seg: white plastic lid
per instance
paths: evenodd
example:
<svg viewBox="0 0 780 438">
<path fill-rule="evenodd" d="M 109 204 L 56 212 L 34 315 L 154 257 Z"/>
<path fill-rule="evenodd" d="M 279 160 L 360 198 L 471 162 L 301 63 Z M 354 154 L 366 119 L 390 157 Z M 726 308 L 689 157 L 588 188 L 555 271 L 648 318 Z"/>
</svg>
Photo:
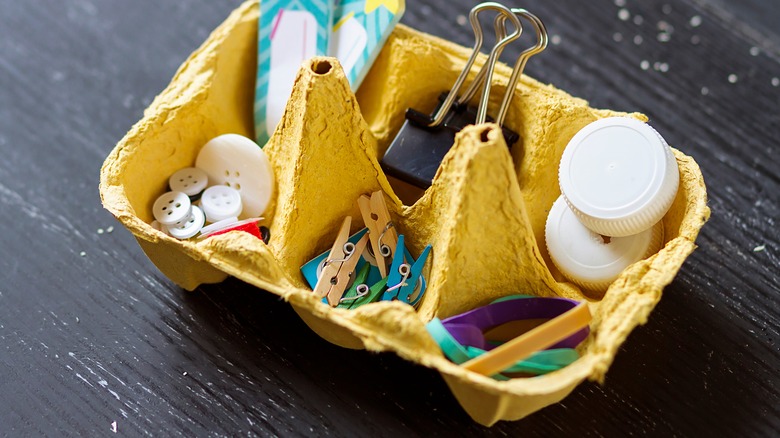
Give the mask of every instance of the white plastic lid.
<svg viewBox="0 0 780 438">
<path fill-rule="evenodd" d="M 170 191 L 158 197 L 153 205 L 153 214 L 156 220 L 162 225 L 170 225 L 180 223 L 190 216 L 192 206 L 189 198 L 184 192 Z"/>
<path fill-rule="evenodd" d="M 169 186 L 172 191 L 179 191 L 184 193 L 191 197 L 195 196 L 202 192 L 208 185 L 208 176 L 204 170 L 192 167 L 188 167 L 179 170 L 169 177 Z"/>
<path fill-rule="evenodd" d="M 166 232 L 173 237 L 180 239 L 187 239 L 193 237 L 199 232 L 205 223 L 205 216 L 203 211 L 197 206 L 192 206 L 192 212 L 189 218 L 179 225 L 175 224 L 166 227 Z"/>
<path fill-rule="evenodd" d="M 222 185 L 216 185 L 208 188 L 204 191 L 200 200 L 201 206 L 205 214 L 206 218 L 209 222 L 217 222 L 228 218 L 240 216 L 242 209 L 242 199 L 238 191 L 230 187 Z"/>
<path fill-rule="evenodd" d="M 559 169 L 560 188 L 567 202 L 584 224 L 593 231 L 602 235 L 616 237 L 632 235 L 650 228 L 662 218 L 674 200 L 679 185 L 679 172 L 676 160 L 670 148 L 663 138 L 651 126 L 637 120 L 623 117 L 613 117 L 599 120 L 588 125 L 578 132 L 569 142 L 562 156 Z"/>
<path fill-rule="evenodd" d="M 196 166 L 206 172 L 211 184 L 225 185 L 238 191 L 242 200 L 244 217 L 254 217 L 261 216 L 270 201 L 273 190 L 273 173 L 271 165 L 266 155 L 258 145 L 246 137 L 236 134 L 224 134 L 212 139 L 201 149 L 196 160 Z"/>
<path fill-rule="evenodd" d="M 661 248 L 663 241 L 663 223 L 660 221 L 648 229 L 632 236 L 606 238 L 592 231 L 583 225 L 561 196 L 553 204 L 546 223 L 545 235 L 548 252 L 553 262 L 564 277 L 584 289 L 601 292 L 605 291 L 626 267 L 655 253 Z"/>
</svg>

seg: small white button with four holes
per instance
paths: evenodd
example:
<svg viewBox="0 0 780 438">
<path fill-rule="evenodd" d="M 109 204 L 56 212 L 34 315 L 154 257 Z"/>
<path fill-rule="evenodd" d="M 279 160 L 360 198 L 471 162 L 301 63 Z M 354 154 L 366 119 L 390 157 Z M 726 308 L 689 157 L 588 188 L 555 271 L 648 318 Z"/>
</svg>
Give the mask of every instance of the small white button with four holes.
<svg viewBox="0 0 780 438">
<path fill-rule="evenodd" d="M 242 211 L 242 198 L 238 191 L 230 187 L 223 185 L 217 185 L 207 188 L 203 193 L 200 202 L 206 217 L 209 222 L 217 222 L 232 217 L 236 217 L 240 215 Z"/>
<path fill-rule="evenodd" d="M 169 186 L 172 191 L 180 191 L 191 197 L 198 195 L 208 186 L 208 176 L 204 170 L 192 167 L 190 167 L 181 169 L 173 174 L 169 179 Z"/>
<path fill-rule="evenodd" d="M 192 209 L 191 201 L 185 193 L 174 191 L 169 191 L 158 197 L 153 206 L 153 214 L 156 220 L 162 225 L 167 225 L 180 224 L 190 217 Z"/>
<path fill-rule="evenodd" d="M 236 190 L 240 195 L 243 205 L 243 216 L 248 217 L 260 217 L 270 201 L 273 189 L 273 177 L 271 165 L 266 155 L 258 145 L 246 137 L 236 134 L 224 134 L 212 139 L 201 149 L 196 160 L 196 167 L 205 171 L 211 183 L 224 185 Z M 209 214 L 206 210 L 207 219 Z"/>
<path fill-rule="evenodd" d="M 632 235 L 648 229 L 662 219 L 674 200 L 679 185 L 679 172 L 676 160 L 666 141 L 649 125 L 640 121 L 624 117 L 610 117 L 593 122 L 582 129 L 571 139 L 563 153 L 560 163 L 559 176 L 560 189 L 569 205 L 583 224 L 593 231 L 602 235 L 615 237 Z"/>
<path fill-rule="evenodd" d="M 203 211 L 197 206 L 192 206 L 192 212 L 189 218 L 180 225 L 175 224 L 167 226 L 165 231 L 170 235 L 178 239 L 187 239 L 197 235 L 205 223 L 205 216 Z"/>
</svg>

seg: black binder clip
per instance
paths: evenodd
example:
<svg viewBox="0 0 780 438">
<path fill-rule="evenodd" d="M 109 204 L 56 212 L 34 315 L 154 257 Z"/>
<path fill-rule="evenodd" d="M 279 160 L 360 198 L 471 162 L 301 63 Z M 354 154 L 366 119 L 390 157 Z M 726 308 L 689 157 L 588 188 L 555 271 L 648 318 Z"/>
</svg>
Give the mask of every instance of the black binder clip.
<svg viewBox="0 0 780 438">
<path fill-rule="evenodd" d="M 507 145 L 511 148 L 519 139 L 520 135 L 502 126 L 518 81 L 529 58 L 545 49 L 547 45 L 547 32 L 542 22 L 534 15 L 523 9 L 510 9 L 498 3 L 489 2 L 478 5 L 471 10 L 469 17 L 475 36 L 475 44 L 471 55 L 449 93 L 442 93 L 439 98 L 440 102 L 431 116 L 410 108 L 406 111 L 404 124 L 381 160 L 382 169 L 389 175 L 423 189 L 429 187 L 445 155 L 453 145 L 456 133 L 468 125 L 494 121 L 501 126 Z M 505 46 L 519 38 L 522 32 L 522 26 L 519 17 L 523 17 L 530 21 L 536 30 L 537 43 L 521 53 L 513 69 L 497 117 L 493 119 L 486 115 L 495 65 Z M 478 17 L 483 10 L 491 10 L 499 12 L 494 23 L 497 38 L 497 42 L 490 52 L 488 59 L 463 95 L 458 95 L 480 51 L 483 40 L 483 32 Z M 477 109 L 467 105 L 482 85 L 482 95 Z M 509 34 L 505 33 L 507 19 L 514 25 L 514 31 Z"/>
</svg>

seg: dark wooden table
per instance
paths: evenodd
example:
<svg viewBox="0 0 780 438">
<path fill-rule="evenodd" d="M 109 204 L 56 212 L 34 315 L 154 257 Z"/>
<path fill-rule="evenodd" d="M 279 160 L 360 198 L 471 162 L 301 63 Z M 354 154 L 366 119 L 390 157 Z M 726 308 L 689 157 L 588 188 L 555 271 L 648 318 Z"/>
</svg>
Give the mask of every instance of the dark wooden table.
<svg viewBox="0 0 780 438">
<path fill-rule="evenodd" d="M 239 0 L 135 1 L 46 0 L 36 2 L 0 0 L 0 352 L 0 436 L 111 436 L 112 422 L 123 436 L 158 435 L 202 436 L 279 435 L 395 436 L 402 435 L 598 435 L 777 436 L 780 432 L 779 344 L 780 244 L 778 237 L 780 174 L 780 8 L 776 1 L 662 0 L 529 1 L 521 4 L 545 20 L 553 42 L 545 53 L 530 61 L 527 73 L 590 101 L 592 106 L 645 112 L 670 143 L 698 160 L 707 181 L 712 218 L 698 239 L 699 247 L 670 286 L 647 324 L 631 334 L 615 361 L 603 386 L 585 382 L 563 401 L 517 422 L 502 422 L 489 429 L 475 424 L 460 408 L 437 373 L 390 355 L 340 349 L 320 339 L 278 298 L 233 279 L 189 293 L 177 288 L 148 261 L 130 234 L 101 208 L 97 189 L 99 168 L 108 153 L 172 76 L 177 67 L 238 4 Z M 471 31 L 457 22 L 473 1 L 410 0 L 404 23 L 471 46 Z"/>
</svg>

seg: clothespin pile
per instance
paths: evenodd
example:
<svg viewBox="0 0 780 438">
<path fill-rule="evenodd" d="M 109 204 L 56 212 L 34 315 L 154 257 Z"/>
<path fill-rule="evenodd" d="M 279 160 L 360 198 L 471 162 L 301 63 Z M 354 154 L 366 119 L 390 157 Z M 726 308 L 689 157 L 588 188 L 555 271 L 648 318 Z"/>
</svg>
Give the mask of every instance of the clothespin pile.
<svg viewBox="0 0 780 438">
<path fill-rule="evenodd" d="M 353 219 L 349 215 L 344 219 L 331 249 L 303 265 L 301 271 L 313 291 L 332 307 L 352 309 L 372 302 L 397 300 L 417 307 L 424 294 L 427 285 L 421 272 L 431 251 L 431 245 L 427 245 L 418 258 L 414 259 L 405 245 L 404 235 L 398 233 L 387 208 L 381 190 L 369 195 L 362 195 L 357 202 L 366 227 L 350 237 L 349 232 Z"/>
</svg>

